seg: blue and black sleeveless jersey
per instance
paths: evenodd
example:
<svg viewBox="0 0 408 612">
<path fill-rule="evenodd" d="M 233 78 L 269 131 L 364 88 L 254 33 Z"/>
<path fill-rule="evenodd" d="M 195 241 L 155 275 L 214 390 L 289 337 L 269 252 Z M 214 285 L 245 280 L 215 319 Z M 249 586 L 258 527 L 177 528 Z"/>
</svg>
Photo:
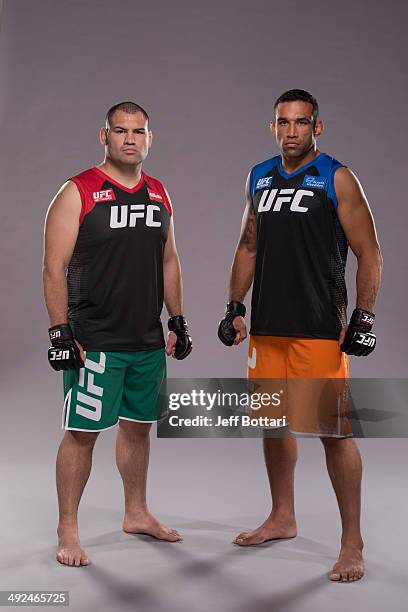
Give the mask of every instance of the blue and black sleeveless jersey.
<svg viewBox="0 0 408 612">
<path fill-rule="evenodd" d="M 345 281 L 345 271 L 348 243 L 337 216 L 337 201 L 334 186 L 334 172 L 343 165 L 325 153 L 320 153 L 310 162 L 291 174 L 283 169 L 280 155 L 254 166 L 250 174 L 250 195 L 257 218 L 257 254 L 252 299 L 251 334 L 330 339 L 338 339 L 341 328 L 346 324 L 347 295 Z"/>
</svg>

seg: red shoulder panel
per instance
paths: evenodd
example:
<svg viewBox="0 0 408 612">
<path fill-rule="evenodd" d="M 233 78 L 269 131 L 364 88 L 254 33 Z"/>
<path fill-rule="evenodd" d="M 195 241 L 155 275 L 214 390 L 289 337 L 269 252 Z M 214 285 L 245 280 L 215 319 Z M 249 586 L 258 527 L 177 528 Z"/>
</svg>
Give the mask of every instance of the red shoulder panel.
<svg viewBox="0 0 408 612">
<path fill-rule="evenodd" d="M 145 175 L 145 179 L 147 186 L 149 196 L 151 200 L 158 203 L 162 203 L 167 209 L 170 215 L 172 215 L 172 206 L 164 187 L 160 181 L 152 177 Z"/>
<path fill-rule="evenodd" d="M 101 191 L 101 186 L 105 180 L 95 172 L 94 168 L 90 168 L 68 179 L 75 183 L 81 196 L 82 204 L 82 208 L 79 221 L 81 224 L 86 214 L 88 214 L 93 209 L 96 203 L 113 199 L 114 195 L 112 190 Z"/>
</svg>

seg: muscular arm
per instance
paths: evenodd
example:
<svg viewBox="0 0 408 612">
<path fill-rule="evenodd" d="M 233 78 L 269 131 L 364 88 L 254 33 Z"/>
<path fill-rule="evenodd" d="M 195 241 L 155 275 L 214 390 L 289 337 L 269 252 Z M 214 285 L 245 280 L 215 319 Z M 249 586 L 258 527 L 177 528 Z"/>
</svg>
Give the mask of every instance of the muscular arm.
<svg viewBox="0 0 408 612">
<path fill-rule="evenodd" d="M 248 174 L 245 190 L 246 207 L 243 216 L 241 228 L 241 233 L 235 253 L 232 266 L 230 280 L 230 300 L 235 300 L 243 302 L 246 295 L 252 283 L 254 275 L 255 267 L 257 243 L 256 228 L 256 215 L 251 200 L 249 190 L 249 176 Z"/>
<path fill-rule="evenodd" d="M 62 187 L 51 203 L 46 216 L 44 238 L 43 275 L 44 295 L 51 326 L 67 323 L 67 290 L 66 271 L 73 252 L 79 229 L 79 219 L 81 211 L 81 200 L 80 195 L 74 183 L 68 181 Z"/>
<path fill-rule="evenodd" d="M 180 264 L 175 242 L 173 218 L 171 218 L 167 239 L 164 251 L 163 269 L 164 277 L 164 299 L 167 310 L 170 317 L 176 315 L 182 314 L 182 281 Z"/>
<path fill-rule="evenodd" d="M 335 189 L 338 201 L 338 216 L 350 246 L 358 261 L 358 267 L 356 280 L 357 294 L 357 300 L 356 307 L 373 312 L 376 298 L 380 287 L 382 264 L 382 257 L 372 214 L 360 183 L 352 172 L 346 168 L 339 168 L 336 172 L 334 178 Z"/>
</svg>

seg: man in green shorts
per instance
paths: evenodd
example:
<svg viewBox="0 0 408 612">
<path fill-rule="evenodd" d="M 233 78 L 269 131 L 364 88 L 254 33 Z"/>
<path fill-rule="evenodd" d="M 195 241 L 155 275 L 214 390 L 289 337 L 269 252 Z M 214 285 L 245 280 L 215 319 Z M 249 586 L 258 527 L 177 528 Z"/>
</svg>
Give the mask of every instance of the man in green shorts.
<svg viewBox="0 0 408 612">
<path fill-rule="evenodd" d="M 141 168 L 151 146 L 152 136 L 146 111 L 132 101 L 117 103 L 106 113 L 106 126 L 100 129 L 100 140 L 105 148 L 105 157 L 102 163 L 70 178 L 57 193 L 48 210 L 45 227 L 44 264 L 43 270 L 45 299 L 51 326 L 49 330 L 51 345 L 48 354 L 50 365 L 56 370 L 63 370 L 64 393 L 63 426 L 65 432 L 57 456 L 57 484 L 59 512 L 57 560 L 63 564 L 79 566 L 89 564 L 89 559 L 79 540 L 77 515 L 79 502 L 90 473 L 93 447 L 100 432 L 118 424 L 116 460 L 124 484 L 125 508 L 123 531 L 131 533 L 147 533 L 158 539 L 174 542 L 182 538 L 177 531 L 162 524 L 147 511 L 146 494 L 150 428 L 161 416 L 158 406 L 158 386 L 166 375 L 165 354 L 183 360 L 193 348 L 182 309 L 182 286 L 180 265 L 175 243 L 171 200 L 161 182 L 145 174 Z M 169 316 L 169 332 L 166 345 L 160 318 L 164 300 Z"/>
</svg>

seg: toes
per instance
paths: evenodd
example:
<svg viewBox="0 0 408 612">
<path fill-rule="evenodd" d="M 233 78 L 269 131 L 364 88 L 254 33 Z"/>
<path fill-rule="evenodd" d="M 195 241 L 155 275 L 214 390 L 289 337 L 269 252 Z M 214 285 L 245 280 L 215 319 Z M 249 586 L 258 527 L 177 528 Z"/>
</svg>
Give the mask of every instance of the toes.
<svg viewBox="0 0 408 612">
<path fill-rule="evenodd" d="M 164 539 L 167 539 L 171 541 L 175 541 L 179 539 L 179 536 L 170 532 L 166 532 L 164 535 Z"/>
<path fill-rule="evenodd" d="M 68 559 L 66 553 L 62 550 L 57 553 L 57 559 L 60 563 L 65 565 L 68 564 Z"/>
<path fill-rule="evenodd" d="M 159 539 L 163 539 L 169 541 L 178 541 L 182 539 L 182 537 L 180 533 L 175 529 L 164 526 L 159 526 L 161 527 L 156 536 Z"/>
<path fill-rule="evenodd" d="M 244 546 L 248 544 L 250 544 L 249 539 L 249 537 L 238 537 L 240 538 L 235 538 L 237 539 L 233 542 L 238 545 Z"/>
<path fill-rule="evenodd" d="M 89 565 L 89 560 L 85 552 L 80 549 L 78 550 L 74 549 L 72 550 L 66 549 L 62 549 L 57 552 L 56 558 L 59 562 L 64 565 L 77 567 L 83 565 Z"/>
<path fill-rule="evenodd" d="M 237 537 L 236 543 L 242 546 L 246 546 L 262 544 L 265 540 L 259 533 L 246 533 L 248 534 L 244 534 L 238 538 Z"/>
<path fill-rule="evenodd" d="M 180 533 L 176 529 L 167 527 L 162 525 L 160 525 L 158 530 L 154 532 L 149 532 L 152 536 L 158 538 L 156 539 L 163 540 L 173 542 L 180 541 L 183 539 Z"/>
<path fill-rule="evenodd" d="M 329 576 L 330 580 L 334 581 L 347 582 L 352 582 L 361 579 L 364 574 L 364 572 L 356 568 L 357 569 L 343 570 L 332 570 Z"/>
<path fill-rule="evenodd" d="M 237 535 L 235 539 L 244 539 L 248 537 L 250 532 L 241 532 L 241 533 Z"/>
<path fill-rule="evenodd" d="M 243 532 L 239 534 L 238 534 L 232 542 L 238 544 L 243 542 L 248 536 L 249 535 L 248 532 Z"/>
</svg>

